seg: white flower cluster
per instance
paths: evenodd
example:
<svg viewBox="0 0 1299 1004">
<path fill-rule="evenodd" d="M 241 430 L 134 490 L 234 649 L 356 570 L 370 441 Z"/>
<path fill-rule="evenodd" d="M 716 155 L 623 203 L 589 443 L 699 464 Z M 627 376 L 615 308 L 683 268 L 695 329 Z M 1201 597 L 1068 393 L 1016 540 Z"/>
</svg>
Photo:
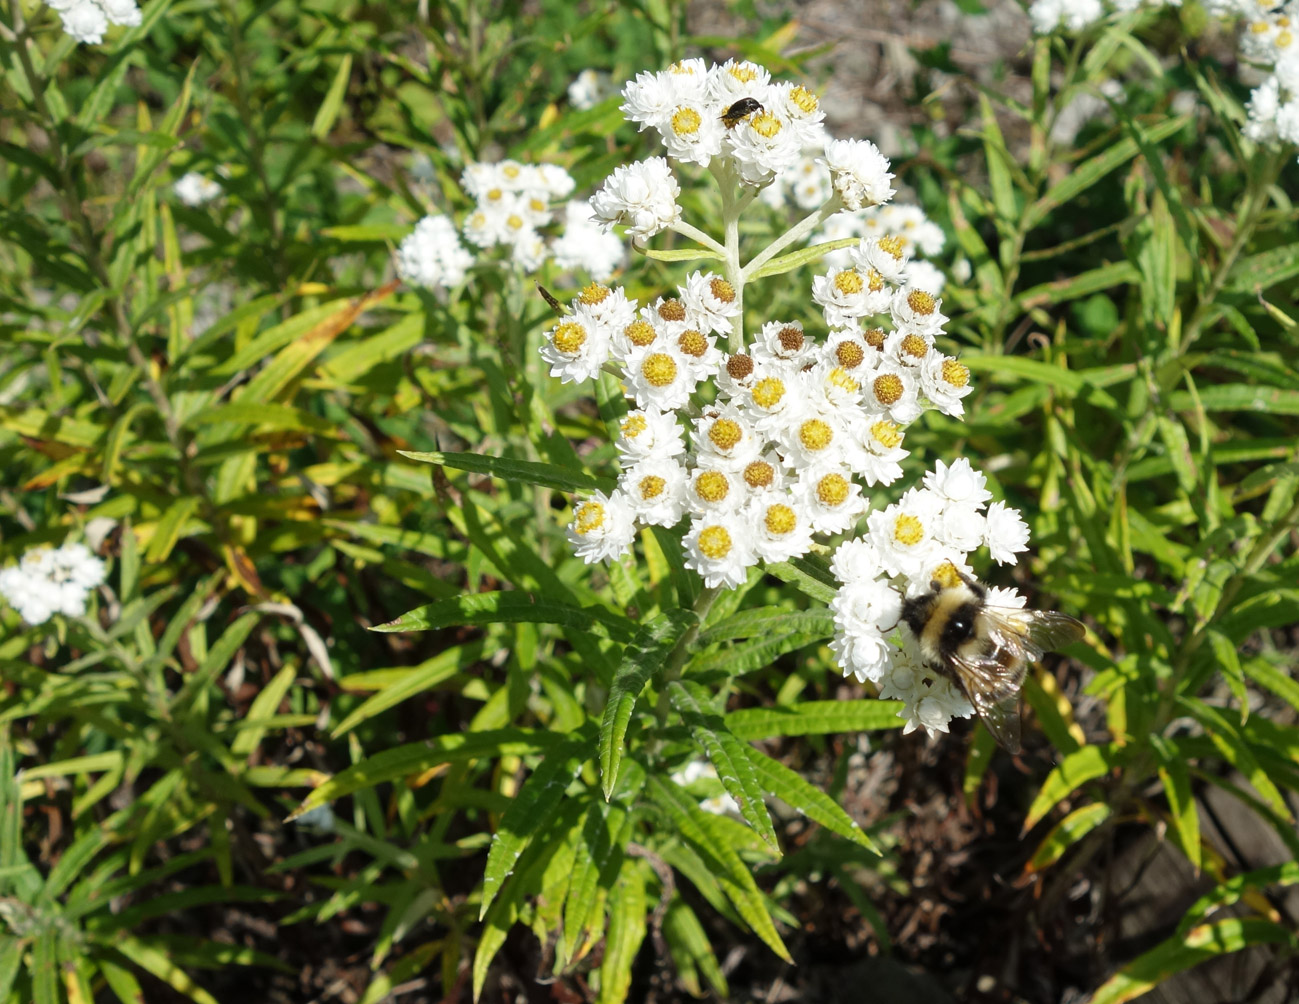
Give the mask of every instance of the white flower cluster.
<svg viewBox="0 0 1299 1004">
<path fill-rule="evenodd" d="M 570 105 L 578 111 L 591 109 L 605 99 L 612 91 L 612 81 L 609 74 L 588 68 L 581 71 L 574 79 L 567 89 L 567 94 Z"/>
<path fill-rule="evenodd" d="M 1071 32 L 1079 32 L 1103 18 L 1108 12 L 1129 13 L 1141 7 L 1181 7 L 1181 0 L 1107 0 L 1106 4 L 1100 0 L 1033 0 L 1028 12 L 1035 32 L 1039 34 L 1049 34 L 1059 29 Z"/>
<path fill-rule="evenodd" d="M 956 571 L 969 575 L 968 553 L 985 546 L 998 563 L 1015 563 L 1017 554 L 1027 549 L 1029 530 L 1017 511 L 990 499 L 985 476 L 962 457 L 948 466 L 941 461 L 925 476 L 924 486 L 907 491 L 897 503 L 869 514 L 867 534 L 838 547 L 830 568 L 842 585 L 831 604 L 837 632 L 831 646 L 846 674 L 875 684 L 882 698 L 902 699 L 906 733 L 923 726 L 931 735 L 944 730 L 952 717 L 969 717 L 974 711 L 958 687 L 926 667 L 908 627 L 900 620 L 903 597 L 926 593 L 934 580 L 955 585 Z M 1025 601 L 1011 590 L 991 589 L 989 601 L 995 605 L 1022 607 Z"/>
<path fill-rule="evenodd" d="M 103 35 L 110 24 L 131 27 L 141 24 L 142 14 L 134 0 L 47 0 L 48 6 L 59 14 L 65 32 L 79 43 L 100 44 L 103 40 Z"/>
<path fill-rule="evenodd" d="M 809 243 L 816 244 L 847 238 L 894 238 L 901 241 L 901 248 L 907 253 L 932 258 L 942 253 L 946 238 L 942 228 L 930 220 L 919 206 L 891 204 L 871 207 L 859 211 L 837 213 L 827 219 L 820 230 L 811 237 Z M 908 262 L 907 281 L 937 294 L 941 292 L 945 281 L 943 273 L 931 263 L 913 258 Z M 848 247 L 827 253 L 822 260 L 831 267 L 846 267 L 852 263 L 855 248 Z"/>
<path fill-rule="evenodd" d="M 552 256 L 562 269 L 583 269 L 598 280 L 605 280 L 626 263 L 626 251 L 622 244 L 595 221 L 589 204 L 573 199 L 562 206 L 563 232 L 549 241 L 540 231 L 556 222 L 556 201 L 571 195 L 575 182 L 563 168 L 552 164 L 529 165 L 507 160 L 495 163 L 476 162 L 467 166 L 460 179 L 465 192 L 475 199 L 475 207 L 465 218 L 461 229 L 465 242 L 485 251 L 499 247 L 505 249 L 513 263 L 525 272 L 535 272 Z M 398 249 L 398 274 L 406 281 L 427 288 L 448 288 L 461 283 L 475 256 L 464 248 L 451 220 L 442 214 L 425 217 Z"/>
<path fill-rule="evenodd" d="M 703 795 L 699 804 L 704 811 L 717 815 L 735 814 L 740 816 L 740 806 L 724 789 L 720 781 L 715 767 L 709 762 L 702 760 L 692 760 L 670 776 L 670 780 L 679 787 L 696 789 L 696 793 Z"/>
<path fill-rule="evenodd" d="M 0 569 L 0 595 L 12 605 L 26 622 L 35 625 L 43 623 L 57 612 L 75 618 L 85 614 L 87 594 L 105 580 L 105 564 L 82 543 L 69 543 L 56 549 L 42 548 L 30 550 L 24 554 L 18 565 Z"/>
<path fill-rule="evenodd" d="M 222 191 L 221 185 L 197 172 L 190 171 L 175 182 L 173 190 L 177 198 L 186 206 L 195 207 L 205 204 L 221 195 Z"/>
</svg>

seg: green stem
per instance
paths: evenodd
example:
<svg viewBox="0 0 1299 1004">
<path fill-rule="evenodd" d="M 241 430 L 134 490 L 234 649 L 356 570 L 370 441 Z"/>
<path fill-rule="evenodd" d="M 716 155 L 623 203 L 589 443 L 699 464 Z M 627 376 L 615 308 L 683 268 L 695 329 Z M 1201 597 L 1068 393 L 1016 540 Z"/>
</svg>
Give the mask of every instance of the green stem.
<svg viewBox="0 0 1299 1004">
<path fill-rule="evenodd" d="M 698 595 L 692 608 L 696 615 L 696 622 L 682 634 L 664 662 L 661 671 L 657 674 L 656 687 L 659 695 L 655 708 L 655 714 L 660 728 L 665 727 L 670 713 L 670 701 L 667 691 L 669 684 L 680 677 L 709 612 L 722 591 L 722 587 L 707 587 Z"/>
<path fill-rule="evenodd" d="M 806 237 L 832 215 L 844 209 L 842 202 L 837 192 L 820 208 L 791 227 L 744 267 L 743 274 L 746 280 L 750 278 L 774 257 L 790 245 Z"/>
</svg>

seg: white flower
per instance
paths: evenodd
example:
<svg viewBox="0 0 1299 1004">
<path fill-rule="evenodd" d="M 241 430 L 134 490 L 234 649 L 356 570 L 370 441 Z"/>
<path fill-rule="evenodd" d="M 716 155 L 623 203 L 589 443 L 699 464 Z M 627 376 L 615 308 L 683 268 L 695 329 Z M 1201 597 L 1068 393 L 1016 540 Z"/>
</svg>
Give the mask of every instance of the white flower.
<svg viewBox="0 0 1299 1004">
<path fill-rule="evenodd" d="M 593 107 L 605 98 L 611 89 L 611 79 L 607 73 L 602 73 L 591 68 L 587 68 L 581 71 L 574 79 L 567 89 L 568 102 L 577 110 L 585 110 Z"/>
<path fill-rule="evenodd" d="M 672 528 L 685 513 L 687 476 L 685 469 L 673 459 L 648 459 L 624 471 L 619 481 L 619 487 L 639 522 Z"/>
<path fill-rule="evenodd" d="M 842 420 L 834 411 L 817 409 L 809 406 L 797 417 L 775 432 L 782 448 L 782 453 L 791 466 L 798 469 L 819 464 L 842 465 L 847 437 Z"/>
<path fill-rule="evenodd" d="M 902 597 L 887 581 L 878 579 L 859 579 L 841 587 L 830 603 L 830 609 L 834 615 L 836 626 L 841 630 L 849 633 L 871 632 L 882 636 L 891 632 L 897 627 L 901 614 Z"/>
<path fill-rule="evenodd" d="M 799 373 L 786 363 L 766 363 L 760 366 L 754 365 L 753 378 L 749 385 L 737 398 L 741 408 L 750 416 L 759 432 L 769 433 L 785 426 L 798 417 L 806 403 L 806 388 Z M 735 357 L 727 362 L 728 375 Z"/>
<path fill-rule="evenodd" d="M 222 194 L 222 188 L 218 183 L 209 179 L 197 172 L 188 172 L 175 182 L 173 190 L 177 198 L 186 206 L 196 207 L 212 200 Z"/>
<path fill-rule="evenodd" d="M 1060 26 L 1071 32 L 1078 32 L 1102 18 L 1105 12 L 1099 0 L 1034 0 L 1028 12 L 1035 34 L 1049 34 Z"/>
<path fill-rule="evenodd" d="M 625 496 L 618 490 L 608 496 L 598 491 L 588 500 L 575 502 L 573 519 L 566 528 L 567 535 L 576 555 L 589 564 L 619 557 L 629 549 L 635 535 L 634 513 Z"/>
<path fill-rule="evenodd" d="M 863 406 L 868 413 L 884 413 L 897 424 L 906 424 L 918 417 L 921 411 L 918 401 L 917 381 L 911 370 L 889 359 L 883 359 L 865 383 L 865 390 Z"/>
<path fill-rule="evenodd" d="M 742 515 L 743 521 L 752 529 L 754 548 L 760 558 L 768 562 L 778 562 L 806 554 L 812 545 L 810 520 L 800 504 L 792 495 L 776 492 L 762 492 L 751 498 Z"/>
<path fill-rule="evenodd" d="M 832 140 L 825 148 L 825 162 L 831 174 L 832 186 L 848 209 L 857 210 L 869 205 L 888 202 L 894 194 L 891 182 L 893 176 L 889 171 L 890 163 L 872 142 L 861 140 Z"/>
<path fill-rule="evenodd" d="M 538 186 L 538 194 L 543 194 L 554 200 L 566 199 L 576 187 L 576 182 L 566 170 L 557 164 L 549 163 L 541 163 L 533 167 Z"/>
<path fill-rule="evenodd" d="M 986 543 L 994 560 L 1001 564 L 1016 563 L 1015 553 L 1027 551 L 1030 534 L 1029 528 L 1022 519 L 1018 510 L 1007 507 L 1004 502 L 998 501 L 989 506 L 986 516 Z"/>
<path fill-rule="evenodd" d="M 1013 588 L 992 586 L 987 588 L 987 602 L 989 606 L 1022 609 L 1026 606 L 1026 598 Z"/>
<path fill-rule="evenodd" d="M 712 273 L 703 273 L 696 271 L 687 277 L 686 286 L 678 287 L 681 301 L 691 322 L 713 333 L 726 334 L 732 330 L 732 319 L 739 314 L 741 306 L 737 293 L 729 281 Z"/>
<path fill-rule="evenodd" d="M 724 126 L 712 108 L 703 103 L 691 102 L 676 105 L 669 113 L 655 124 L 665 144 L 668 156 L 672 159 L 707 167 L 713 157 L 721 153 Z"/>
<path fill-rule="evenodd" d="M 813 532 L 820 534 L 834 534 L 846 531 L 866 508 L 867 500 L 861 495 L 861 486 L 852 480 L 852 471 L 841 465 L 826 464 L 809 467 L 802 470 L 792 492 L 808 513 Z"/>
<path fill-rule="evenodd" d="M 609 287 L 597 281 L 586 285 L 570 303 L 574 311 L 582 307 L 594 318 L 614 331 L 619 331 L 635 319 L 637 305 L 628 299 L 624 290 L 620 287 Z"/>
<path fill-rule="evenodd" d="M 624 364 L 624 378 L 629 394 L 640 408 L 654 407 L 664 411 L 673 411 L 684 406 L 688 401 L 699 378 L 688 358 L 682 355 L 674 345 L 665 345 L 660 348 L 657 344 L 646 350 L 639 350 L 629 355 Z"/>
<path fill-rule="evenodd" d="M 936 536 L 944 544 L 962 553 L 967 553 L 976 549 L 983 544 L 986 531 L 986 520 L 976 505 L 967 502 L 957 503 L 949 502 L 943 506 L 937 521 Z"/>
<path fill-rule="evenodd" d="M 835 578 L 845 585 L 876 580 L 885 574 L 885 570 L 882 566 L 878 550 L 868 537 L 857 537 L 840 545 L 835 551 L 830 563 L 830 569 Z"/>
<path fill-rule="evenodd" d="M 462 247 L 453 224 L 448 217 L 439 214 L 424 217 L 416 226 L 414 231 L 403 240 L 397 251 L 397 272 L 402 279 L 416 286 L 430 289 L 449 288 L 461 284 L 465 279 L 467 269 L 473 265 L 473 256 Z"/>
<path fill-rule="evenodd" d="M 668 74 L 643 71 L 624 85 L 622 92 L 624 103 L 619 107 L 628 121 L 638 123 L 640 130 L 656 125 L 667 117 L 677 102 L 677 92 L 672 78 Z"/>
<path fill-rule="evenodd" d="M 914 370 L 924 364 L 932 353 L 934 338 L 932 334 L 918 332 L 907 328 L 899 328 L 890 334 L 886 340 L 884 350 L 886 357 Z"/>
<path fill-rule="evenodd" d="M 79 617 L 85 614 L 88 594 L 105 580 L 105 564 L 82 543 L 68 543 L 56 549 L 42 548 L 26 551 L 18 565 L 0 570 L 0 593 L 18 612 L 27 623 L 34 625 L 42 623 L 57 612 L 70 617 Z"/>
<path fill-rule="evenodd" d="M 950 466 L 941 460 L 936 460 L 934 469 L 926 473 L 923 482 L 925 487 L 945 501 L 980 507 L 984 506 L 992 497 L 991 492 L 986 489 L 987 477 L 973 468 L 968 458 L 961 457 L 953 461 Z"/>
<path fill-rule="evenodd" d="M 921 387 L 929 401 L 944 414 L 958 418 L 964 415 L 962 399 L 974 390 L 969 381 L 970 374 L 967 367 L 955 359 L 931 350 L 919 370 Z"/>
<path fill-rule="evenodd" d="M 871 345 L 861 330 L 855 327 L 831 331 L 823 349 L 823 359 L 845 370 L 859 380 L 866 379 L 875 368 L 885 343 L 883 330 L 878 331 L 878 345 Z"/>
<path fill-rule="evenodd" d="M 932 680 L 927 688 L 920 688 L 912 701 L 908 701 L 898 716 L 908 720 L 902 732 L 906 735 L 922 726 L 932 739 L 939 732 L 946 733 L 951 719 L 958 717 L 967 718 L 974 714 L 974 709 L 955 684 L 943 676 Z"/>
<path fill-rule="evenodd" d="M 526 273 L 536 272 L 544 264 L 548 256 L 548 247 L 544 239 L 533 229 L 527 228 L 514 235 L 510 244 L 511 261 Z"/>
<path fill-rule="evenodd" d="M 901 448 L 904 434 L 897 424 L 884 417 L 860 415 L 849 425 L 848 438 L 845 448 L 845 461 L 852 470 L 863 478 L 868 486 L 892 484 L 902 476 L 900 461 L 909 455 L 909 451 Z"/>
<path fill-rule="evenodd" d="M 583 201 L 570 201 L 565 206 L 564 233 L 551 242 L 551 253 L 560 268 L 571 270 L 583 269 L 598 281 L 605 281 L 626 264 L 626 248 L 624 242 L 614 234 L 608 232 L 594 219 L 590 204 Z"/>
<path fill-rule="evenodd" d="M 868 375 L 860 366 L 850 369 L 829 361 L 820 361 L 802 374 L 810 395 L 809 406 L 811 410 L 833 412 L 841 424 L 849 423 L 859 414 L 863 391 L 861 379 Z"/>
<path fill-rule="evenodd" d="M 770 495 L 784 493 L 789 479 L 788 470 L 776 450 L 768 450 L 764 455 L 752 458 L 740 468 L 737 473 L 745 488 L 746 504 L 758 498 L 766 498 Z"/>
<path fill-rule="evenodd" d="M 789 118 L 782 116 L 780 109 L 765 107 L 725 133 L 725 139 L 743 182 L 754 185 L 766 185 L 774 176 L 796 163 L 804 143 L 804 133 Z"/>
<path fill-rule="evenodd" d="M 913 580 L 926 580 L 931 558 L 939 545 L 936 537 L 943 500 L 927 490 L 911 489 L 896 503 L 883 510 L 869 513 L 868 524 L 872 542 L 879 552 L 881 563 L 891 574 L 901 575 Z"/>
<path fill-rule="evenodd" d="M 625 225 L 632 236 L 651 236 L 669 227 L 680 218 L 680 208 L 676 201 L 680 194 L 680 189 L 665 158 L 657 157 L 629 165 L 619 166 L 590 201 L 595 216 L 607 229 L 616 224 Z"/>
<path fill-rule="evenodd" d="M 692 440 L 701 465 L 722 467 L 737 472 L 761 453 L 765 440 L 758 434 L 749 420 L 735 405 L 727 404 L 708 409 L 693 424 Z"/>
<path fill-rule="evenodd" d="M 109 20 L 103 8 L 94 0 L 80 0 L 59 11 L 64 31 L 77 42 L 82 43 L 97 44 L 102 42 L 104 32 L 108 28 Z"/>
<path fill-rule="evenodd" d="M 835 270 L 813 278 L 813 301 L 822 307 L 827 325 L 832 328 L 852 327 L 859 319 L 888 309 L 892 299 L 893 289 L 877 271 L 861 272 L 854 267 Z"/>
<path fill-rule="evenodd" d="M 770 72 L 759 64 L 745 60 L 728 59 L 724 64 L 714 64 L 709 70 L 707 76 L 707 94 L 710 101 L 724 110 L 741 98 L 751 97 L 761 101 L 767 98 L 770 85 Z"/>
<path fill-rule="evenodd" d="M 800 368 L 812 359 L 816 350 L 816 344 L 810 339 L 806 337 L 800 321 L 772 321 L 763 325 L 755 339 L 751 350 L 755 358 L 759 358 L 782 361 L 796 368 Z"/>
<path fill-rule="evenodd" d="M 650 459 L 663 460 L 684 454 L 686 448 L 675 415 L 655 408 L 630 411 L 622 420 L 619 426 L 620 435 L 615 444 L 624 465 L 631 465 Z"/>
<path fill-rule="evenodd" d="M 908 273 L 908 264 L 911 256 L 906 243 L 902 238 L 891 235 L 864 238 L 857 247 L 849 249 L 855 267 L 864 274 L 872 270 L 877 272 L 887 281 L 894 284 L 900 283 Z"/>
<path fill-rule="evenodd" d="M 736 472 L 719 466 L 700 466 L 690 470 L 685 492 L 686 504 L 690 511 L 697 514 L 711 514 L 736 511 L 743 504 L 746 495 L 745 484 Z"/>
<path fill-rule="evenodd" d="M 573 313 L 560 319 L 546 336 L 546 340 L 540 349 L 541 356 L 551 366 L 550 373 L 565 383 L 595 378 L 609 358 L 612 340 L 610 329 L 589 313 L 587 309 L 579 305 Z"/>
<path fill-rule="evenodd" d="M 907 328 L 923 334 L 933 335 L 939 332 L 948 319 L 940 312 L 941 301 L 928 291 L 910 286 L 899 289 L 894 293 L 890 307 L 895 324 L 899 327 Z"/>
<path fill-rule="evenodd" d="M 908 285 L 915 286 L 930 291 L 936 295 L 942 292 L 946 282 L 946 277 L 937 266 L 928 261 L 916 260 L 908 264 L 905 275 L 905 281 Z"/>
<path fill-rule="evenodd" d="M 683 542 L 686 554 L 685 567 L 699 572 L 708 588 L 726 586 L 732 588 L 742 585 L 747 577 L 747 568 L 757 563 L 758 558 L 753 546 L 752 533 L 737 513 L 709 513 L 693 520 Z"/>
<path fill-rule="evenodd" d="M 142 12 L 133 0 L 98 0 L 111 24 L 131 27 L 140 25 L 142 21 Z"/>
</svg>

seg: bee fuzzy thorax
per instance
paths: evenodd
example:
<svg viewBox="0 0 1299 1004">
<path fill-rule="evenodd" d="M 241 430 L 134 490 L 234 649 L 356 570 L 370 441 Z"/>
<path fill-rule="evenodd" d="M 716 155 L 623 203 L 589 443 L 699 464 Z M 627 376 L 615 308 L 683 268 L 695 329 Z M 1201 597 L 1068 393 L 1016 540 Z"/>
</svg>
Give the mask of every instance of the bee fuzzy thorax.
<svg viewBox="0 0 1299 1004">
<path fill-rule="evenodd" d="M 941 665 L 966 643 L 977 637 L 980 610 L 984 607 L 985 592 L 981 586 L 963 581 L 956 585 L 935 589 L 922 596 L 906 600 L 903 605 L 902 617 L 916 638 L 923 658 L 932 665 Z"/>
</svg>

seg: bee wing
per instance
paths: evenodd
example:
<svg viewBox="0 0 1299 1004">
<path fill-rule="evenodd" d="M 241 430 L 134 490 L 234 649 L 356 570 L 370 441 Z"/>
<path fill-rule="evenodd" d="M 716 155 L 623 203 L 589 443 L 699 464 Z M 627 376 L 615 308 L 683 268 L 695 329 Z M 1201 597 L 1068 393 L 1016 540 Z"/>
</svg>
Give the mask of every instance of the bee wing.
<svg viewBox="0 0 1299 1004">
<path fill-rule="evenodd" d="M 1037 661 L 1045 652 L 1054 651 L 1083 637 L 1085 633 L 1084 625 L 1073 617 L 1058 611 L 1040 611 L 1001 607 L 987 607 L 984 612 L 990 625 L 989 636 L 996 646 L 1017 650 L 1021 657 L 1029 661 Z"/>
<path fill-rule="evenodd" d="M 988 655 L 964 655 L 956 652 L 950 659 L 958 683 L 995 740 L 1011 754 L 1019 753 L 1021 747 L 1020 736 L 1019 696 L 1025 677 L 1027 664 L 1024 658 L 1022 645 L 1013 640 L 1009 645 L 996 645 Z"/>
</svg>

